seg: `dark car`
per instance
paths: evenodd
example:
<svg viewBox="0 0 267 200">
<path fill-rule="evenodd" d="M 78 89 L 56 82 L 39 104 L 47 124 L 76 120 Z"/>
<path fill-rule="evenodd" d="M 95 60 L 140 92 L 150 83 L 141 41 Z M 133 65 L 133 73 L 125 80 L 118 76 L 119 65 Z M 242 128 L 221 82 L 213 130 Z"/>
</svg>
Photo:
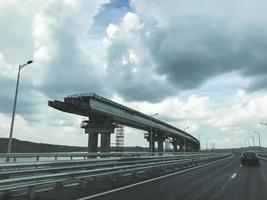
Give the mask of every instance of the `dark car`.
<svg viewBox="0 0 267 200">
<path fill-rule="evenodd" d="M 242 165 L 244 166 L 245 165 L 255 165 L 259 166 L 260 162 L 259 164 L 259 160 L 255 152 L 246 152 L 242 153 L 240 160 Z"/>
</svg>

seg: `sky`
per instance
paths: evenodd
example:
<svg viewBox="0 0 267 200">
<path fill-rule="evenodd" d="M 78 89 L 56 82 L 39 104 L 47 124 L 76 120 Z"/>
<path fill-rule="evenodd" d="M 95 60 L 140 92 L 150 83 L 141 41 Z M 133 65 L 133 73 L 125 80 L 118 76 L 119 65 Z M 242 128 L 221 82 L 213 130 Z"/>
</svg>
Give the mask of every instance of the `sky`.
<svg viewBox="0 0 267 200">
<path fill-rule="evenodd" d="M 87 136 L 79 126 L 84 117 L 63 113 L 47 106 L 48 100 L 62 100 L 66 96 L 72 94 L 92 92 L 147 114 L 160 113 L 156 117 L 181 129 L 189 127 L 186 131 L 201 140 L 202 148 L 206 148 L 206 137 L 209 147 L 212 142 L 217 148 L 232 148 L 248 145 L 248 140 L 252 146 L 252 136 L 258 146 L 257 130 L 260 134 L 263 146 L 267 146 L 267 127 L 259 124 L 267 122 L 267 2 L 263 0 L 254 1 L 250 0 L 165 0 L 144 1 L 132 0 L 100 0 L 96 1 L 78 0 L 0 0 L 0 137 L 8 137 L 9 133 L 18 68 L 19 64 L 23 64 L 29 60 L 35 61 L 21 70 L 21 74 L 13 138 L 36 142 L 81 146 L 87 146 Z M 149 146 L 144 137 L 144 131 L 126 128 L 125 146 Z"/>
</svg>

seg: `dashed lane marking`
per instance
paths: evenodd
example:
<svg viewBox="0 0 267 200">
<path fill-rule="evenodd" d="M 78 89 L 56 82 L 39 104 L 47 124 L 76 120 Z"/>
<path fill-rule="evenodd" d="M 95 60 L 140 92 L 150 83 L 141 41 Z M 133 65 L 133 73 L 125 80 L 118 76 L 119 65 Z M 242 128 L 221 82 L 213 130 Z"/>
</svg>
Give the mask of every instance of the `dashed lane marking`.
<svg viewBox="0 0 267 200">
<path fill-rule="evenodd" d="M 238 173 L 234 173 L 233 175 L 232 173 L 231 179 L 232 179 L 236 178 L 237 174 Z"/>
</svg>

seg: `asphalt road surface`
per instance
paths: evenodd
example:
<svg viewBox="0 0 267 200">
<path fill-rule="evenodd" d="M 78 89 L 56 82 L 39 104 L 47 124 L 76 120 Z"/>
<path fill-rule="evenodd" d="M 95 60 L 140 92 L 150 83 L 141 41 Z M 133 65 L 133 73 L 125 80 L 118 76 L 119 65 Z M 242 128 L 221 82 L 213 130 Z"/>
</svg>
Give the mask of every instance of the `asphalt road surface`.
<svg viewBox="0 0 267 200">
<path fill-rule="evenodd" d="M 235 200 L 267 200 L 267 161 L 260 161 L 260 167 L 254 166 L 241 166 L 238 157 L 232 157 L 221 162 L 208 166 L 172 176 L 121 190 L 96 197 L 91 199 L 98 200 L 105 200 L 109 199 L 120 200 L 177 200 L 179 199 L 184 200 L 228 200 L 232 199 Z"/>
<path fill-rule="evenodd" d="M 239 157 L 235 157 L 233 156 L 217 163 L 177 174 L 159 179 L 128 187 L 117 187 L 117 189 L 104 187 L 101 191 L 101 186 L 90 188 L 84 191 L 76 189 L 70 189 L 63 191 L 58 191 L 56 195 L 51 192 L 36 195 L 37 199 L 75 199 L 112 200 L 190 200 L 267 200 L 267 161 L 261 160 L 260 162 L 260 166 L 244 166 L 240 165 Z"/>
</svg>

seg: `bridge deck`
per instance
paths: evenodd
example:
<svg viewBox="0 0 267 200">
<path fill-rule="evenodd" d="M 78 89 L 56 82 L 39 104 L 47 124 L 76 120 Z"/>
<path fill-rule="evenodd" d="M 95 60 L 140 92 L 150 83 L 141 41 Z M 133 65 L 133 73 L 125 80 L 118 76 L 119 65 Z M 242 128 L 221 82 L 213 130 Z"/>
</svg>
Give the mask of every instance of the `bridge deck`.
<svg viewBox="0 0 267 200">
<path fill-rule="evenodd" d="M 179 138 L 185 138 L 190 142 L 198 144 L 199 142 L 197 139 L 184 131 L 162 121 L 145 114 L 102 97 L 93 93 L 89 93 L 85 94 L 71 95 L 64 98 L 64 102 L 58 101 L 49 101 L 48 105 L 56 109 L 66 112 L 84 116 L 88 117 L 92 120 L 101 119 L 99 120 L 107 119 L 114 123 L 123 125 L 139 129 L 148 131 L 152 128 L 153 132 L 158 132 L 168 136 Z"/>
</svg>

